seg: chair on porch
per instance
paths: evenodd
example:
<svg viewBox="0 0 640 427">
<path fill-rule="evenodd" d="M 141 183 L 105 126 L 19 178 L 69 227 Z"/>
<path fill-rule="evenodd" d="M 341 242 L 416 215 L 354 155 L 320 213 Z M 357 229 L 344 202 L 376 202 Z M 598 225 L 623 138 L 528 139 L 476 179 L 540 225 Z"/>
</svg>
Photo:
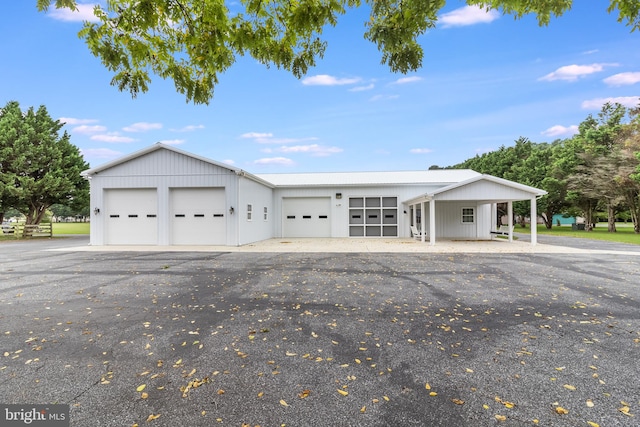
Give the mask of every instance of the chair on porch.
<svg viewBox="0 0 640 427">
<path fill-rule="evenodd" d="M 416 225 L 411 225 L 410 227 L 413 238 L 417 240 L 421 240 L 422 238 L 422 234 L 418 229 Z M 425 234 L 425 239 L 426 237 L 426 232 Z"/>
</svg>

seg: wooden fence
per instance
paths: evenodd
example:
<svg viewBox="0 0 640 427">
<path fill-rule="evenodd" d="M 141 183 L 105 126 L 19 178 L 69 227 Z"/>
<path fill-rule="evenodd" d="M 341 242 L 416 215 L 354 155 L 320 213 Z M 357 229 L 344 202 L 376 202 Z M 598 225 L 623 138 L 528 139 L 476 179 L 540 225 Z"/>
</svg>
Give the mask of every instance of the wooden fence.
<svg viewBox="0 0 640 427">
<path fill-rule="evenodd" d="M 2 233 L 5 235 L 12 235 L 18 239 L 22 238 L 41 237 L 52 237 L 52 223 L 44 223 L 36 225 L 30 225 L 19 223 L 15 224 L 2 224 Z"/>
</svg>

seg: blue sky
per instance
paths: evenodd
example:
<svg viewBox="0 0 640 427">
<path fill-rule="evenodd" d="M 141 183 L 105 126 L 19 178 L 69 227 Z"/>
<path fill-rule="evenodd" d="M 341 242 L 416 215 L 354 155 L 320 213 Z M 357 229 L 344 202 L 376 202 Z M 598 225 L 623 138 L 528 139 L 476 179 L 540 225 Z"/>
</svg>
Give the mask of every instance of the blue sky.
<svg viewBox="0 0 640 427">
<path fill-rule="evenodd" d="M 210 105 L 188 105 L 169 82 L 155 77 L 148 92 L 135 98 L 110 85 L 111 76 L 76 35 L 91 9 L 86 1 L 79 13 L 37 12 L 34 0 L 20 0 L 5 3 L 0 35 L 0 105 L 15 99 L 23 109 L 45 105 L 52 117 L 66 122 L 65 128 L 92 167 L 161 141 L 198 155 L 225 162 L 254 173 L 401 170 L 425 169 L 432 165 L 449 166 L 485 152 L 511 145 L 521 136 L 540 143 L 570 136 L 589 113 L 596 115 L 605 101 L 637 106 L 640 93 L 640 37 L 605 11 L 609 0 L 576 1 L 571 11 L 541 28 L 532 16 L 516 21 L 512 17 L 470 8 L 461 1 L 449 1 L 436 26 L 419 39 L 426 53 L 422 70 L 406 75 L 392 73 L 382 64 L 376 47 L 363 39 L 366 10 L 351 11 L 324 34 L 329 44 L 324 58 L 301 80 L 277 68 L 268 69 L 245 56 L 221 77 Z"/>
</svg>

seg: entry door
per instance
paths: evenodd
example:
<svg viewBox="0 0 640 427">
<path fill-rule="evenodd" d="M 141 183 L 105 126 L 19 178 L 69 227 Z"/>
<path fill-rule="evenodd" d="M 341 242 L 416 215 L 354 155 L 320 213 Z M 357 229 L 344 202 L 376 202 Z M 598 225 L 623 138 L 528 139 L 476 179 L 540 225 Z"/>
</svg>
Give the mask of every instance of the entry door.
<svg viewBox="0 0 640 427">
<path fill-rule="evenodd" d="M 226 206 L 225 188 L 175 188 L 170 190 L 170 212 L 171 234 L 171 244 L 176 245 L 226 245 L 226 220 L 225 216 Z"/>
<path fill-rule="evenodd" d="M 330 197 L 311 197 L 307 198 L 283 198 L 283 237 L 331 237 L 331 221 L 330 217 L 331 201 Z"/>
<path fill-rule="evenodd" d="M 106 189 L 104 194 L 105 216 L 105 244 L 110 245 L 156 245 L 158 241 L 158 230 L 157 213 L 158 209 L 157 198 L 157 189 Z"/>
</svg>

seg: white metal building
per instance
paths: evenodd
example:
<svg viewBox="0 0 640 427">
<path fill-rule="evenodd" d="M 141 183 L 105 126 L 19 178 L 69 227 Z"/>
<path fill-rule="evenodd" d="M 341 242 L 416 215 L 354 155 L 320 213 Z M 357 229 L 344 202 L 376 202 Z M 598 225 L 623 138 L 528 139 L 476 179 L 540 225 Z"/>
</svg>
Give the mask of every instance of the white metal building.
<svg viewBox="0 0 640 427">
<path fill-rule="evenodd" d="M 415 225 L 421 232 L 422 240 L 435 244 L 436 239 L 461 239 L 476 240 L 489 239 L 496 223 L 496 203 L 507 202 L 510 210 L 512 201 L 531 200 L 531 218 L 536 218 L 536 199 L 544 195 L 545 191 L 469 170 L 439 170 L 380 172 L 269 174 L 254 175 L 237 168 L 159 143 L 82 173 L 91 182 L 91 245 L 224 245 L 237 246 L 271 238 L 307 237 L 406 238 L 411 236 L 410 226 Z M 535 226 L 532 231 L 532 244 L 536 243 Z"/>
</svg>

